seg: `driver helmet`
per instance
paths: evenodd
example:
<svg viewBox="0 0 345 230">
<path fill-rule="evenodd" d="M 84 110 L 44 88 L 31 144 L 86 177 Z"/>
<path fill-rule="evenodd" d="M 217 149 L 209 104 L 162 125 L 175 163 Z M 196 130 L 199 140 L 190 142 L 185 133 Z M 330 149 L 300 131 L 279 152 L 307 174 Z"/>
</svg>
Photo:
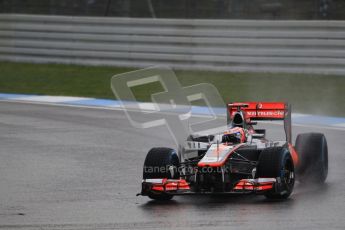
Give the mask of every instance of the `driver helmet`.
<svg viewBox="0 0 345 230">
<path fill-rule="evenodd" d="M 225 132 L 224 133 L 222 139 L 223 144 L 224 142 L 232 144 L 236 144 L 243 143 L 246 141 L 246 134 L 244 129 L 239 127 L 234 127 L 236 128 L 231 128 L 231 129 Z"/>
</svg>

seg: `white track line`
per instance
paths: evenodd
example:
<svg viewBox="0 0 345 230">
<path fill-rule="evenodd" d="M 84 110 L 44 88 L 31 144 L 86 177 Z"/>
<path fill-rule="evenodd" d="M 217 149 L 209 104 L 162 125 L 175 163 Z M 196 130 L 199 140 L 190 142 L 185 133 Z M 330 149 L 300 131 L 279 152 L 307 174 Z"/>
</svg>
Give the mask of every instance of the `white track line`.
<svg viewBox="0 0 345 230">
<path fill-rule="evenodd" d="M 0 99 L 0 102 L 18 103 L 23 104 L 45 105 L 52 106 L 68 107 L 73 108 L 84 108 L 91 109 L 104 110 L 119 111 L 123 111 L 123 107 L 111 107 L 95 106 L 79 105 L 67 104 L 51 103 L 47 102 L 31 101 L 24 101 L 12 99 Z M 311 128 L 324 129 L 341 131 L 345 131 L 345 124 L 340 127 L 330 126 L 315 125 L 307 124 L 293 124 L 293 126 L 298 127 L 304 127 Z M 268 123 L 272 125 L 282 125 L 282 124 L 271 122 L 260 122 L 263 123 Z M 206 115 L 197 115 L 193 114 L 193 117 L 210 117 Z M 143 111 L 131 110 L 129 111 L 136 112 L 141 112 Z"/>
</svg>

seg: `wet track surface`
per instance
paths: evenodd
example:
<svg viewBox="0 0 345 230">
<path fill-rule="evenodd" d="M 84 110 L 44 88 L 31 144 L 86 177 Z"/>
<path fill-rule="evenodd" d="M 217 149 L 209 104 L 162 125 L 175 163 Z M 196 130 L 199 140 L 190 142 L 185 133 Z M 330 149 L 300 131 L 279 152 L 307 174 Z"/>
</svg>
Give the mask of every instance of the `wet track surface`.
<svg viewBox="0 0 345 230">
<path fill-rule="evenodd" d="M 329 148 L 329 176 L 325 185 L 321 187 L 306 186 L 297 183 L 291 198 L 282 202 L 271 202 L 260 196 L 193 196 L 177 197 L 170 202 L 160 203 L 151 201 L 146 197 L 135 197 L 140 190 L 142 167 L 146 153 L 152 146 L 174 146 L 165 127 L 146 130 L 133 128 L 122 111 L 25 104 L 11 102 L 0 102 L 0 229 L 145 229 L 166 228 L 177 229 L 345 229 L 345 144 L 344 140 L 345 130 L 293 127 L 294 137 L 297 133 L 314 131 L 325 133 Z M 268 132 L 276 136 L 281 134 L 282 126 L 270 125 Z"/>
</svg>

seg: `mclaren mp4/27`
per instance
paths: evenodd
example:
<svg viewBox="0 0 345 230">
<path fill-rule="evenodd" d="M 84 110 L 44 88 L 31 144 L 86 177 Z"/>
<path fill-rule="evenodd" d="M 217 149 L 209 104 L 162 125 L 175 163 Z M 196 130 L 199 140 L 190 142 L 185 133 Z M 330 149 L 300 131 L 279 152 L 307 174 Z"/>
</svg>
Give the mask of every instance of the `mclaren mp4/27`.
<svg viewBox="0 0 345 230">
<path fill-rule="evenodd" d="M 294 145 L 292 144 L 291 125 L 291 108 L 288 104 L 279 102 L 247 102 L 243 103 L 232 103 L 227 105 L 228 121 L 228 129 L 220 134 L 201 136 L 192 135 L 188 137 L 185 144 L 177 152 L 173 149 L 161 147 L 152 148 L 148 153 L 145 159 L 142 186 L 142 191 L 138 195 L 148 196 L 152 199 L 161 200 L 168 200 L 177 195 L 200 194 L 216 194 L 220 193 L 233 194 L 260 194 L 272 199 L 285 199 L 289 197 L 294 187 L 295 179 L 305 182 L 323 183 L 326 179 L 328 171 L 328 154 L 327 143 L 324 135 L 320 133 L 304 133 L 298 135 Z M 265 129 L 256 129 L 255 127 L 260 120 L 284 120 L 285 140 L 279 141 L 267 140 Z"/>
</svg>

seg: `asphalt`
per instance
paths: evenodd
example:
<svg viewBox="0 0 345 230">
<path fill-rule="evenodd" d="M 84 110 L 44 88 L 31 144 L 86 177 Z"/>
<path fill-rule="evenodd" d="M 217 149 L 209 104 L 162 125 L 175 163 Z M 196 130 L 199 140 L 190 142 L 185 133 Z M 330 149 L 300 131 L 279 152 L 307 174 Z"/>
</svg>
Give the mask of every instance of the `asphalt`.
<svg viewBox="0 0 345 230">
<path fill-rule="evenodd" d="M 345 170 L 343 165 L 345 161 L 345 147 L 344 138 L 345 130 L 328 128 L 302 127 L 293 127 L 293 134 L 312 131 L 325 133 L 329 148 L 329 176 L 326 183 L 320 187 L 301 184 L 297 184 L 290 199 L 280 202 L 270 201 L 261 196 L 199 196 L 177 197 L 170 202 L 162 203 L 151 201 L 146 197 L 135 197 L 136 193 L 140 191 L 142 168 L 146 153 L 152 146 L 175 146 L 166 128 L 137 129 L 131 126 L 123 111 L 57 106 L 27 104 L 0 101 L 0 229 L 163 229 L 319 229 L 345 229 Z M 269 134 L 276 138 L 281 136 L 281 125 L 267 125 Z"/>
</svg>

